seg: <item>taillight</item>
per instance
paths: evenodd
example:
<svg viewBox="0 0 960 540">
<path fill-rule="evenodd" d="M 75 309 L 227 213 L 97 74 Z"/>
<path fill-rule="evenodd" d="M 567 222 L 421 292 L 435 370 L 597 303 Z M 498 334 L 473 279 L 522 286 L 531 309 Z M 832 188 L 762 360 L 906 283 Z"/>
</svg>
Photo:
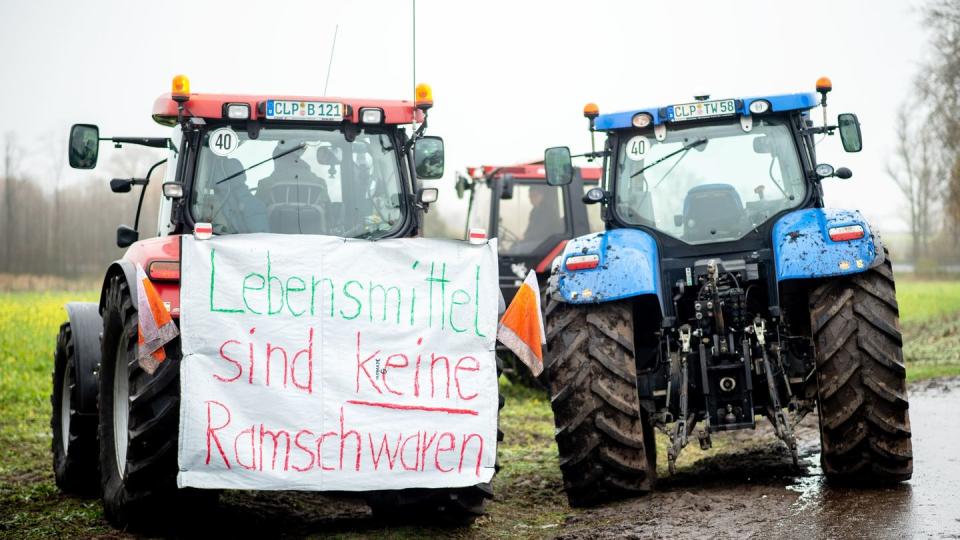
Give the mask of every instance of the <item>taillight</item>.
<svg viewBox="0 0 960 540">
<path fill-rule="evenodd" d="M 147 272 L 149 279 L 163 281 L 180 281 L 180 265 L 179 261 L 153 261 L 148 265 Z"/>
<path fill-rule="evenodd" d="M 830 239 L 837 242 L 842 241 L 848 241 L 864 238 L 864 228 L 860 225 L 851 225 L 849 226 L 837 227 L 829 228 L 828 233 Z"/>
<path fill-rule="evenodd" d="M 599 256 L 594 254 L 592 255 L 587 255 L 571 256 L 566 259 L 565 266 L 567 270 L 574 271 L 592 269 L 596 268 L 599 264 Z"/>
</svg>

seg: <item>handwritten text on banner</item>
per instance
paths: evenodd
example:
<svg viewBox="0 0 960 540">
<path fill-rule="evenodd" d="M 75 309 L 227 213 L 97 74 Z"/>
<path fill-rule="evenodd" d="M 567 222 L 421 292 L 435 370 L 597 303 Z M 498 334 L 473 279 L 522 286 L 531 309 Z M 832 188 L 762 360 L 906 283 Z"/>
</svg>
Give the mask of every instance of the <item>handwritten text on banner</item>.
<svg viewBox="0 0 960 540">
<path fill-rule="evenodd" d="M 481 246 L 436 239 L 349 241 L 334 237 L 254 234 L 199 241 L 184 236 L 182 248 L 181 332 L 184 357 L 181 366 L 182 387 L 178 483 L 183 487 L 242 489 L 361 490 L 467 486 L 491 480 L 496 447 L 497 389 L 494 353 L 498 297 L 496 243 Z"/>
</svg>

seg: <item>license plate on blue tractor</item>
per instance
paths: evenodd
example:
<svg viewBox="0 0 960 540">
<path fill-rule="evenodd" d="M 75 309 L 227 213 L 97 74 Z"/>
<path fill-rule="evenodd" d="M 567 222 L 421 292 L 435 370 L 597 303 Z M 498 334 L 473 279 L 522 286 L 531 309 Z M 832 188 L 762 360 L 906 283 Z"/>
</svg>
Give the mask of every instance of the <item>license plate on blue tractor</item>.
<svg viewBox="0 0 960 540">
<path fill-rule="evenodd" d="M 731 99 L 726 100 L 704 101 L 700 101 L 692 103 L 673 105 L 670 109 L 673 121 L 681 121 L 735 115 L 736 111 L 735 100 Z"/>
<path fill-rule="evenodd" d="M 266 111 L 265 118 L 269 120 L 291 120 L 339 122 L 343 120 L 344 111 L 343 104 L 334 102 L 301 101 L 285 100 L 267 100 L 266 105 Z"/>
</svg>

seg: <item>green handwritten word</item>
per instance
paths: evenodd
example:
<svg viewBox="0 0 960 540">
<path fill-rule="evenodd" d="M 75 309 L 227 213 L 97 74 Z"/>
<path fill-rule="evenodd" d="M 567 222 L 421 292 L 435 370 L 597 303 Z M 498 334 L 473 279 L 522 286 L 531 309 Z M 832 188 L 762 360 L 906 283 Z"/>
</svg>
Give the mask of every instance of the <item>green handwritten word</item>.
<svg viewBox="0 0 960 540">
<path fill-rule="evenodd" d="M 453 268 L 445 261 L 414 262 L 410 271 L 413 276 L 420 275 L 419 281 L 409 280 L 406 285 L 369 280 L 345 279 L 338 283 L 331 277 L 311 275 L 285 275 L 277 272 L 268 250 L 263 268 L 247 272 L 238 283 L 223 282 L 222 272 L 218 275 L 215 248 L 210 254 L 209 308 L 211 312 L 265 316 L 318 317 L 347 320 L 365 320 L 369 322 L 413 326 L 422 325 L 456 333 L 472 333 L 480 337 L 487 337 L 480 329 L 480 293 L 481 271 L 478 264 L 466 272 L 461 268 Z M 472 274 L 473 290 L 454 287 L 451 277 Z M 238 292 L 239 302 L 234 305 L 226 305 L 224 289 Z M 418 296 L 426 299 L 427 304 L 417 311 Z M 427 321 L 418 321 L 424 314 Z"/>
</svg>

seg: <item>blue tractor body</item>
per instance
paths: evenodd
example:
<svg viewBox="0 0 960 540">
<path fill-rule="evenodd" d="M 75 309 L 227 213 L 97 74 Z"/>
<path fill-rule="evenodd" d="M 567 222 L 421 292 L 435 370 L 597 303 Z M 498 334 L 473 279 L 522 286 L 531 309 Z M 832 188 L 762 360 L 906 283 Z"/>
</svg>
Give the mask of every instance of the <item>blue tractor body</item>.
<svg viewBox="0 0 960 540">
<path fill-rule="evenodd" d="M 676 121 L 683 110 L 682 105 L 689 105 L 695 107 L 699 104 L 703 107 L 702 102 L 693 101 L 692 103 L 640 109 L 600 115 L 594 121 L 594 130 L 603 131 L 625 129 L 634 129 L 632 119 L 639 113 L 645 113 L 651 115 L 653 125 L 660 125 Z M 780 113 L 794 111 L 807 111 L 818 105 L 818 99 L 815 93 L 795 93 L 788 94 L 748 97 L 734 99 L 734 110 L 737 115 L 744 116 L 751 116 L 750 104 L 757 101 L 767 101 L 770 105 L 770 109 L 764 112 Z"/>
<path fill-rule="evenodd" d="M 615 229 L 574 238 L 567 244 L 557 266 L 557 291 L 566 302 L 578 304 L 620 300 L 626 298 L 644 295 L 655 295 L 662 309 L 664 293 L 660 285 L 660 267 L 657 242 L 652 235 L 642 230 L 626 229 Z M 779 218 L 773 225 L 771 239 L 775 258 L 776 280 L 809 279 L 853 274 L 866 271 L 879 261 L 877 254 L 883 249 L 880 239 L 871 233 L 871 227 L 859 211 L 822 208 L 810 208 L 791 212 Z M 579 271 L 567 271 L 564 263 L 568 258 L 590 254 L 599 256 L 598 268 Z M 860 225 L 864 230 L 864 237 L 855 240 L 835 241 L 830 238 L 828 229 Z"/>
<path fill-rule="evenodd" d="M 581 156 L 604 161 L 601 185 L 586 192 L 584 203 L 600 205 L 606 231 L 573 238 L 552 264 L 546 312 L 548 354 L 545 363 L 565 484 L 571 504 L 582 504 L 651 489 L 655 470 L 654 427 L 669 433 L 668 460 L 672 471 L 676 458 L 694 433 L 704 449 L 710 447 L 712 433 L 756 427 L 756 416 L 766 416 L 797 462 L 797 445 L 792 429 L 806 413 L 817 409 L 821 420 L 822 464 L 827 476 L 892 481 L 908 479 L 912 468 L 898 313 L 890 261 L 876 232 L 859 211 L 825 208 L 821 182 L 851 177 L 850 170 L 817 162 L 817 142 L 838 132 L 846 152 L 861 150 L 860 127 L 854 114 L 838 114 L 836 126 L 827 124 L 826 103 L 829 79 L 817 83 L 817 92 L 721 99 L 698 96 L 692 101 L 601 115 L 593 103 L 583 108 L 592 132 L 606 135 L 603 146 Z M 556 146 L 544 153 L 548 183 L 563 185 L 573 176 L 570 149 Z M 823 124 L 817 127 L 810 114 L 815 107 L 823 107 Z"/>
</svg>

